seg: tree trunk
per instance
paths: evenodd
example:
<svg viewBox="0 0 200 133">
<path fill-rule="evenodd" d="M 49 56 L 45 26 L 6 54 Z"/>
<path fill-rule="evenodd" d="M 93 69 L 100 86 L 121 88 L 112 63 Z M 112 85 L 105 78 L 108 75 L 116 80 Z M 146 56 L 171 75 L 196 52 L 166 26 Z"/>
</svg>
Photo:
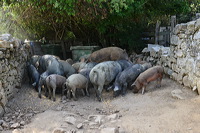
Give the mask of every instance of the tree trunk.
<svg viewBox="0 0 200 133">
<path fill-rule="evenodd" d="M 63 56 L 63 60 L 66 60 L 67 56 L 66 58 L 66 51 L 64 41 L 61 41 L 61 44 Z"/>
</svg>

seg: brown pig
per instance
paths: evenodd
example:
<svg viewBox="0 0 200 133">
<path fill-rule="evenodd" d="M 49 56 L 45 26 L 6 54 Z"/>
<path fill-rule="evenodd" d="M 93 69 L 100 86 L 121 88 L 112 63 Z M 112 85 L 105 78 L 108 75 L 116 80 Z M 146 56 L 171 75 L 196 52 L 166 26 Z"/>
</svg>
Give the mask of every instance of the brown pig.
<svg viewBox="0 0 200 133">
<path fill-rule="evenodd" d="M 152 67 L 148 69 L 139 75 L 135 81 L 131 86 L 134 86 L 133 92 L 136 93 L 141 89 L 142 89 L 142 94 L 144 94 L 145 89 L 148 83 L 152 81 L 157 80 L 157 86 L 159 87 L 161 86 L 161 82 L 163 75 L 163 67 L 159 66 L 156 66 Z"/>
<path fill-rule="evenodd" d="M 106 61 L 111 61 L 122 60 L 126 60 L 130 59 L 128 57 L 128 53 L 127 55 L 126 50 L 124 50 L 118 47 L 106 47 L 108 48 L 103 48 L 92 53 L 88 58 L 88 62 L 94 62 L 98 63 Z"/>
</svg>

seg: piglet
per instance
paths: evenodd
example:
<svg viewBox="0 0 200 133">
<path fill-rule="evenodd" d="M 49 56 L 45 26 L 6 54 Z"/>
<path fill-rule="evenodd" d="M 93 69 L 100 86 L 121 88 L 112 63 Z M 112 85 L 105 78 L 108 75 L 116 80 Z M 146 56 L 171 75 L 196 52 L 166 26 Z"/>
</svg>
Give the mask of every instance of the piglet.
<svg viewBox="0 0 200 133">
<path fill-rule="evenodd" d="M 56 88 L 58 88 L 63 89 L 64 85 L 65 81 L 66 83 L 66 78 L 63 76 L 62 76 L 55 74 L 51 74 L 53 75 L 49 75 L 46 79 L 46 85 L 48 89 L 49 93 L 49 99 L 51 99 L 52 95 L 51 90 L 53 90 L 53 101 L 55 101 L 56 100 L 55 95 Z"/>
<path fill-rule="evenodd" d="M 77 88 L 82 89 L 83 95 L 85 95 L 85 93 L 83 89 L 87 90 L 86 91 L 86 95 L 89 96 L 88 87 L 88 79 L 84 76 L 80 74 L 71 74 L 73 75 L 69 76 L 64 84 L 64 88 L 63 92 L 67 90 L 67 96 L 70 100 L 71 96 L 71 92 L 73 96 L 73 98 L 76 102 L 77 99 L 76 96 L 75 92 L 76 94 L 76 90 Z"/>
<path fill-rule="evenodd" d="M 161 85 L 161 81 L 163 76 L 163 67 L 159 66 L 155 66 L 153 67 L 152 67 L 148 69 L 139 75 L 135 81 L 131 86 L 134 87 L 133 92 L 136 93 L 141 89 L 142 89 L 142 94 L 144 94 L 145 89 L 148 83 L 155 80 L 159 81 L 157 83 L 158 87 L 162 86 Z"/>
</svg>

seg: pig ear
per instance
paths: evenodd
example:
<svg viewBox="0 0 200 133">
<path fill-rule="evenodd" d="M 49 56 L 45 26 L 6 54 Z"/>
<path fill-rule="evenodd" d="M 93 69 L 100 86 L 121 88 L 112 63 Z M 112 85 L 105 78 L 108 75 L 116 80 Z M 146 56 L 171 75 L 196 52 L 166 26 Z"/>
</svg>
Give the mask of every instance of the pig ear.
<svg viewBox="0 0 200 133">
<path fill-rule="evenodd" d="M 125 54 L 126 50 L 126 49 L 124 49 L 123 51 Z"/>
</svg>

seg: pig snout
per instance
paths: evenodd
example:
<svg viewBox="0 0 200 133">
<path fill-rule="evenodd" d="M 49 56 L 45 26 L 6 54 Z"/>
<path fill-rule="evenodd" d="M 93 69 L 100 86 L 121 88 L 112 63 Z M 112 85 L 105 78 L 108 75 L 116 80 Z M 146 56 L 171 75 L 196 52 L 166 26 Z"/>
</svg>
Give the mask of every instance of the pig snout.
<svg viewBox="0 0 200 133">
<path fill-rule="evenodd" d="M 120 95 L 121 91 L 118 86 L 115 86 L 113 94 L 113 97 L 116 97 Z"/>
</svg>

